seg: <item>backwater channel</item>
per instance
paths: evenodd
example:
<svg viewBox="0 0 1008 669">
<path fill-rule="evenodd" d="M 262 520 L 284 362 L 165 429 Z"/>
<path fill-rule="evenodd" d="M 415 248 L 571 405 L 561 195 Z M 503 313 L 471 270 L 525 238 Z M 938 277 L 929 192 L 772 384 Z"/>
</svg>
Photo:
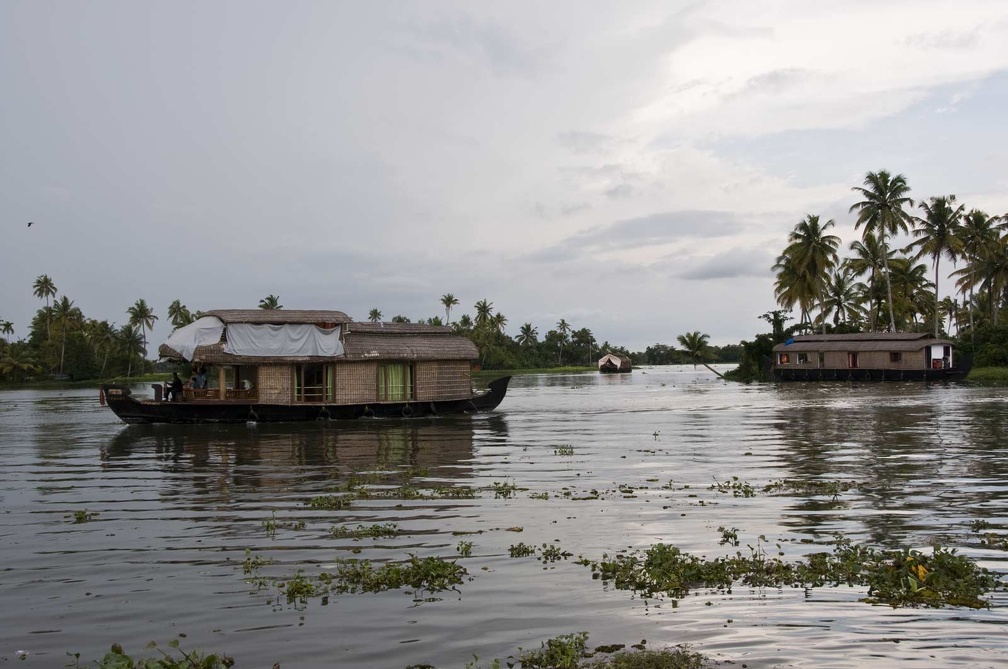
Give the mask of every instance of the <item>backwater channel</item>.
<svg viewBox="0 0 1008 669">
<path fill-rule="evenodd" d="M 867 384 L 743 385 L 721 381 L 705 369 L 687 366 L 637 369 L 630 375 L 567 374 L 516 377 L 497 412 L 473 417 L 274 425 L 126 426 L 98 402 L 96 390 L 0 391 L 0 665 L 64 667 L 75 652 L 86 667 L 118 641 L 133 658 L 152 656 L 147 641 L 229 654 L 239 668 L 398 667 L 421 663 L 460 668 L 477 656 L 482 667 L 562 634 L 588 632 L 588 645 L 646 643 L 649 649 L 685 644 L 715 660 L 748 667 L 1005 666 L 1008 661 L 1008 593 L 990 593 L 991 609 L 899 608 L 864 603 L 862 587 L 703 590 L 685 596 L 646 599 L 593 578 L 591 569 L 576 562 L 665 543 L 711 559 L 758 547 L 796 560 L 813 551 L 830 551 L 836 533 L 868 547 L 929 549 L 937 541 L 1004 575 L 1008 570 L 1008 552 L 979 541 L 978 520 L 999 536 L 1008 533 L 1008 390 L 961 385 Z M 468 572 L 456 589 L 433 593 L 403 589 L 367 594 L 333 594 L 289 603 L 274 580 L 332 572 L 338 560 L 407 561 L 411 556 L 453 559 Z M 764 493 L 762 487 L 781 480 L 855 482 L 836 497 L 800 491 Z M 343 508 L 312 508 L 310 499 L 344 493 L 349 482 L 388 494 L 355 499 Z M 753 496 L 735 496 L 717 482 L 752 486 Z M 520 543 L 539 549 L 535 555 L 511 558 L 511 547 Z M 395 527 L 383 536 L 351 536 L 360 528 Z M 552 562 L 543 558 L 543 544 L 571 554 Z M 740 547 L 724 544 L 721 528 L 736 530 Z"/>
</svg>

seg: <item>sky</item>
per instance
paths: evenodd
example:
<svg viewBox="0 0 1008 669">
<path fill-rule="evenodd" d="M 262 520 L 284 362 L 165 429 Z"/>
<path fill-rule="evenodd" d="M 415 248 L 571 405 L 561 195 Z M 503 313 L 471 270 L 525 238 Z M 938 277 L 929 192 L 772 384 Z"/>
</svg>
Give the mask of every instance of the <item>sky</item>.
<svg viewBox="0 0 1008 669">
<path fill-rule="evenodd" d="M 364 321 L 372 308 L 415 320 L 444 314 L 441 295 L 455 294 L 454 320 L 484 298 L 507 317 L 512 337 L 528 321 L 543 335 L 561 319 L 592 331 L 596 339 L 638 350 L 699 330 L 719 345 L 736 343 L 768 328 L 758 315 L 775 308 L 772 265 L 795 225 L 810 213 L 833 221 L 845 247 L 860 236 L 849 210 L 868 171 L 905 174 L 915 200 L 953 193 L 966 208 L 1008 214 L 1008 4 L 1002 0 L 625 2 L 260 2 L 5 0 L 0 5 L 0 316 L 21 339 L 42 302 L 31 293 L 35 278 L 45 273 L 87 316 L 124 324 L 128 307 L 143 297 L 160 317 L 150 338 L 152 353 L 171 331 L 166 306 L 176 298 L 191 309 L 253 308 L 270 293 L 287 309 L 336 309 Z"/>
</svg>

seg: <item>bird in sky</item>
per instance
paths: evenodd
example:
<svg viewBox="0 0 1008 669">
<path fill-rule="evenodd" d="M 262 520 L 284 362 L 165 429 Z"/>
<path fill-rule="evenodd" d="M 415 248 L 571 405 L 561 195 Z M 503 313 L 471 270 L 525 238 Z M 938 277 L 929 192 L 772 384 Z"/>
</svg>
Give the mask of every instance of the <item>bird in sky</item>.
<svg viewBox="0 0 1008 669">
<path fill-rule="evenodd" d="M 27 224 L 28 227 L 31 227 L 33 225 L 33 221 L 29 221 Z"/>
</svg>

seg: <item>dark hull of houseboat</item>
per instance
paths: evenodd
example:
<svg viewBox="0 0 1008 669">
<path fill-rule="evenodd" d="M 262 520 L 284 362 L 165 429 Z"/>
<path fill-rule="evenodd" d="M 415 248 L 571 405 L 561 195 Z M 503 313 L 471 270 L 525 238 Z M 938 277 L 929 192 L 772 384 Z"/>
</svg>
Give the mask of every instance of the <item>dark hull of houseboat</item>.
<svg viewBox="0 0 1008 669">
<path fill-rule="evenodd" d="M 457 414 L 488 412 L 496 408 L 504 398 L 511 376 L 490 381 L 488 390 L 466 399 L 421 402 L 341 405 L 320 403 L 284 405 L 234 400 L 203 399 L 178 402 L 133 399 L 128 387 L 116 385 L 102 385 L 100 390 L 107 404 L 120 419 L 129 424 L 162 423 L 233 423 L 256 422 L 302 422 L 366 418 L 415 418 Z"/>
<path fill-rule="evenodd" d="M 971 370 L 971 359 L 967 356 L 959 356 L 956 367 L 944 369 L 917 369 L 813 368 L 785 368 L 775 367 L 767 360 L 770 378 L 775 381 L 787 382 L 794 381 L 837 381 L 860 382 L 946 382 L 963 380 Z"/>
</svg>

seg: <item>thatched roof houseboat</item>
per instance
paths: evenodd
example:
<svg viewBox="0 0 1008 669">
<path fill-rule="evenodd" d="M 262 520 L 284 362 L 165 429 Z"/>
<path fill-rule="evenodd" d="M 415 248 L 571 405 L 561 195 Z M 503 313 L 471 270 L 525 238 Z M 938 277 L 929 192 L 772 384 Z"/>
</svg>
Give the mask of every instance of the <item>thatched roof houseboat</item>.
<svg viewBox="0 0 1008 669">
<path fill-rule="evenodd" d="M 493 410 L 503 399 L 510 376 L 491 383 L 488 392 L 472 392 L 471 365 L 478 357 L 478 348 L 448 327 L 415 324 L 355 322 L 340 310 L 211 310 L 193 323 L 175 331 L 159 349 L 161 358 L 192 365 L 196 371 L 191 386 L 171 393 L 171 401 L 162 400 L 156 386 L 153 400 L 137 400 L 122 386 L 102 387 L 103 396 L 116 414 L 126 422 L 243 422 L 248 420 L 268 422 L 367 417 L 406 417 Z"/>
<path fill-rule="evenodd" d="M 883 381 L 955 380 L 964 378 L 970 370 L 971 362 L 968 357 L 957 355 L 952 341 L 936 338 L 924 333 L 858 333 L 823 335 L 814 334 L 797 336 L 773 347 L 773 359 L 768 363 L 771 378 L 780 381 L 811 381 L 826 380 Z"/>
<path fill-rule="evenodd" d="M 612 353 L 608 353 L 598 360 L 599 372 L 605 374 L 610 373 L 628 373 L 632 371 L 632 363 L 630 357 Z"/>
</svg>

